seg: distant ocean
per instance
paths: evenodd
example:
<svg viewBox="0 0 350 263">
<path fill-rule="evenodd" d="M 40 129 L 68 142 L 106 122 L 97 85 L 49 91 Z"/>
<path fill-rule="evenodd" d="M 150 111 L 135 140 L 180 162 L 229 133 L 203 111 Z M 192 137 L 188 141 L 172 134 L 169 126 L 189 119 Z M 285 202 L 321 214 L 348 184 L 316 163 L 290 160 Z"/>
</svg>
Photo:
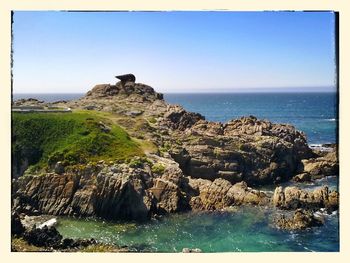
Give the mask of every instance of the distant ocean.
<svg viewBox="0 0 350 263">
<path fill-rule="evenodd" d="M 164 94 L 165 100 L 170 103 L 182 105 L 186 110 L 200 113 L 205 116 L 207 120 L 225 122 L 229 120 L 243 116 L 253 115 L 262 119 L 267 119 L 273 122 L 292 124 L 302 131 L 306 133 L 309 143 L 314 144 L 335 143 L 337 139 L 337 106 L 336 93 L 231 93 L 229 94 Z M 12 99 L 16 100 L 22 98 L 35 98 L 49 102 L 60 100 L 69 100 L 78 99 L 85 94 L 14 94 Z"/>
</svg>

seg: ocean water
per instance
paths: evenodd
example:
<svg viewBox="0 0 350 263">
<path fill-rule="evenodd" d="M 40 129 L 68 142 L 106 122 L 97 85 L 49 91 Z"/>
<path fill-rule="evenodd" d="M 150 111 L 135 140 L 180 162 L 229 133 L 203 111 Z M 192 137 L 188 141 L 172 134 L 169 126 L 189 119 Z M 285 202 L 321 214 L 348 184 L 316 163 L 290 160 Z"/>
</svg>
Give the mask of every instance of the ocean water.
<svg viewBox="0 0 350 263">
<path fill-rule="evenodd" d="M 273 122 L 282 123 L 288 123 L 293 125 L 305 133 L 310 144 L 336 143 L 337 139 L 337 127 L 338 123 L 337 116 L 337 106 L 336 93 L 231 93 L 229 94 L 165 94 L 164 97 L 167 102 L 181 105 L 187 110 L 200 113 L 205 116 L 207 120 L 225 122 L 229 120 L 243 116 L 253 115 L 261 119 L 267 119 Z M 84 94 L 80 93 L 75 94 L 13 94 L 13 100 L 24 98 L 35 98 L 49 102 L 61 100 L 71 100 L 81 98 Z"/>
</svg>

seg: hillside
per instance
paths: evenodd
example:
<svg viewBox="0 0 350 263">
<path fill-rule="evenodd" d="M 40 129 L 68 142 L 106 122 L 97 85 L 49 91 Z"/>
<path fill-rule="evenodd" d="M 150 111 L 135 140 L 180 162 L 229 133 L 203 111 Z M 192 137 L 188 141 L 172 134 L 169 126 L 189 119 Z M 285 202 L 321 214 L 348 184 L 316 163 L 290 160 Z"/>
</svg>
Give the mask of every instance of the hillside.
<svg viewBox="0 0 350 263">
<path fill-rule="evenodd" d="M 58 113 L 31 113 L 27 114 L 13 113 L 12 134 L 12 164 L 15 178 L 21 174 L 27 166 L 31 166 L 29 171 L 37 170 L 55 165 L 59 160 L 65 166 L 79 164 L 84 164 L 90 161 L 97 161 L 102 160 L 109 161 L 124 160 L 129 157 L 144 155 L 138 143 L 132 140 L 126 132 L 120 127 L 109 120 L 98 115 L 92 112 Z"/>
</svg>

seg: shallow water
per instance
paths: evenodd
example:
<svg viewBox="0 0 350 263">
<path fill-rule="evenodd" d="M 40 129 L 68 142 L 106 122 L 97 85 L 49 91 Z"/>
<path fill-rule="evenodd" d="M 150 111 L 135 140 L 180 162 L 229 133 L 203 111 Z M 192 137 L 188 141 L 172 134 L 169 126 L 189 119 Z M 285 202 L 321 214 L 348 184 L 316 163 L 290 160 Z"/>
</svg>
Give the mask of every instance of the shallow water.
<svg viewBox="0 0 350 263">
<path fill-rule="evenodd" d="M 141 224 L 133 223 L 116 223 L 93 219 L 76 219 L 64 217 L 59 219 L 58 231 L 65 237 L 76 238 L 94 238 L 98 241 L 120 245 L 125 245 L 140 251 L 165 252 L 181 252 L 183 248 L 199 248 L 204 252 L 241 252 L 278 251 L 339 251 L 338 218 L 337 214 L 326 216 L 325 226 L 299 231 L 290 231 L 278 230 L 271 225 L 273 211 L 269 208 L 246 207 L 230 212 L 208 212 L 196 213 L 192 212 L 167 216 L 158 221 L 154 220 L 150 222 Z"/>
</svg>

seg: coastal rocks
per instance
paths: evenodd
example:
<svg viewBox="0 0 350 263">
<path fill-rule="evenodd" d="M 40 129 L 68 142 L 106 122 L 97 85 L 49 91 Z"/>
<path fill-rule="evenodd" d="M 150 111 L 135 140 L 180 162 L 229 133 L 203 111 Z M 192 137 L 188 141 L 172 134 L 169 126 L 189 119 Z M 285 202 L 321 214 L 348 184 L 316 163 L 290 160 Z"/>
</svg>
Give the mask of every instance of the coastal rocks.
<svg viewBox="0 0 350 263">
<path fill-rule="evenodd" d="M 292 180 L 295 182 L 309 182 L 311 180 L 311 176 L 310 174 L 305 172 L 305 173 L 298 174 L 293 177 Z"/>
<path fill-rule="evenodd" d="M 286 181 L 292 178 L 298 171 L 301 164 L 301 160 L 313 155 L 312 150 L 308 148 L 305 135 L 289 125 L 276 124 L 250 116 L 231 121 L 225 124 L 214 122 L 209 122 L 202 119 L 193 119 L 194 124 L 187 126 L 183 126 L 184 132 L 174 130 L 171 134 L 170 142 L 171 148 L 169 152 L 172 157 L 178 162 L 185 175 L 195 178 L 199 178 L 213 180 L 217 178 L 222 178 L 229 181 L 234 184 L 243 180 L 250 185 L 256 185 L 276 183 Z M 181 146 L 177 143 L 182 142 Z"/>
<path fill-rule="evenodd" d="M 208 180 L 200 179 L 190 179 L 188 185 L 192 190 L 192 194 L 189 190 L 190 195 L 192 196 L 190 200 L 190 205 L 193 210 L 219 210 L 235 205 L 241 205 L 245 204 L 254 205 L 266 205 L 269 201 L 268 197 L 263 192 L 249 188 L 245 182 L 241 182 L 233 185 L 226 180 L 219 178 L 212 182 Z"/>
<path fill-rule="evenodd" d="M 310 174 L 312 179 L 318 179 L 327 176 L 339 175 L 339 165 L 337 155 L 335 151 L 332 151 L 321 157 L 302 160 L 302 164 L 300 170 L 306 173 Z"/>
<path fill-rule="evenodd" d="M 165 125 L 171 129 L 177 129 L 181 131 L 183 131 L 188 128 L 192 127 L 196 122 L 200 120 L 204 120 L 204 118 L 201 114 L 197 113 L 188 112 L 184 110 L 181 106 L 177 105 L 168 105 L 167 110 L 164 115 L 163 121 L 163 125 Z"/>
<path fill-rule="evenodd" d="M 109 168 L 104 170 L 88 167 L 73 174 L 48 174 L 40 176 L 28 176 L 20 178 L 16 188 L 14 188 L 13 198 L 21 200 L 16 208 L 23 211 L 24 207 L 29 207 L 30 211 L 36 210 L 43 214 L 62 215 L 97 216 L 114 219 L 145 220 L 149 218 L 153 197 L 145 191 L 144 173 L 138 171 L 130 168 L 125 165 L 120 165 L 119 172 L 115 173 Z"/>
<path fill-rule="evenodd" d="M 17 212 L 13 211 L 11 214 L 11 234 L 14 235 L 20 235 L 24 233 L 25 229 Z"/>
<path fill-rule="evenodd" d="M 94 98 L 94 99 L 110 97 L 119 96 L 124 97 L 133 96 L 134 101 L 138 99 L 134 95 L 140 95 L 137 97 L 143 101 L 147 101 L 162 100 L 164 95 L 155 92 L 153 88 L 147 85 L 130 81 L 126 82 L 120 81 L 114 85 L 108 84 L 99 84 L 95 86 L 86 94 L 85 98 L 90 99 Z"/>
<path fill-rule="evenodd" d="M 319 226 L 323 225 L 324 222 L 321 218 L 314 216 L 312 212 L 300 209 L 297 209 L 291 216 L 287 216 L 283 214 L 274 219 L 274 222 L 277 227 L 278 228 L 286 230 L 300 230 L 312 227 Z"/>
<path fill-rule="evenodd" d="M 325 208 L 331 211 L 338 209 L 338 198 L 339 200 L 338 192 L 334 191 L 330 192 L 327 186 L 322 187 L 318 188 L 313 191 L 308 191 L 300 189 L 296 187 L 292 186 L 293 187 L 287 187 L 283 189 L 282 187 L 277 187 L 274 192 L 272 199 L 272 204 L 276 207 L 284 209 L 295 209 L 302 208 L 314 210 L 320 208 Z"/>
<path fill-rule="evenodd" d="M 31 230 L 24 233 L 24 238 L 29 244 L 40 247 L 49 247 L 58 248 L 61 244 L 62 237 L 56 228 L 44 226 L 43 228 L 37 228 L 33 227 Z"/>
</svg>

